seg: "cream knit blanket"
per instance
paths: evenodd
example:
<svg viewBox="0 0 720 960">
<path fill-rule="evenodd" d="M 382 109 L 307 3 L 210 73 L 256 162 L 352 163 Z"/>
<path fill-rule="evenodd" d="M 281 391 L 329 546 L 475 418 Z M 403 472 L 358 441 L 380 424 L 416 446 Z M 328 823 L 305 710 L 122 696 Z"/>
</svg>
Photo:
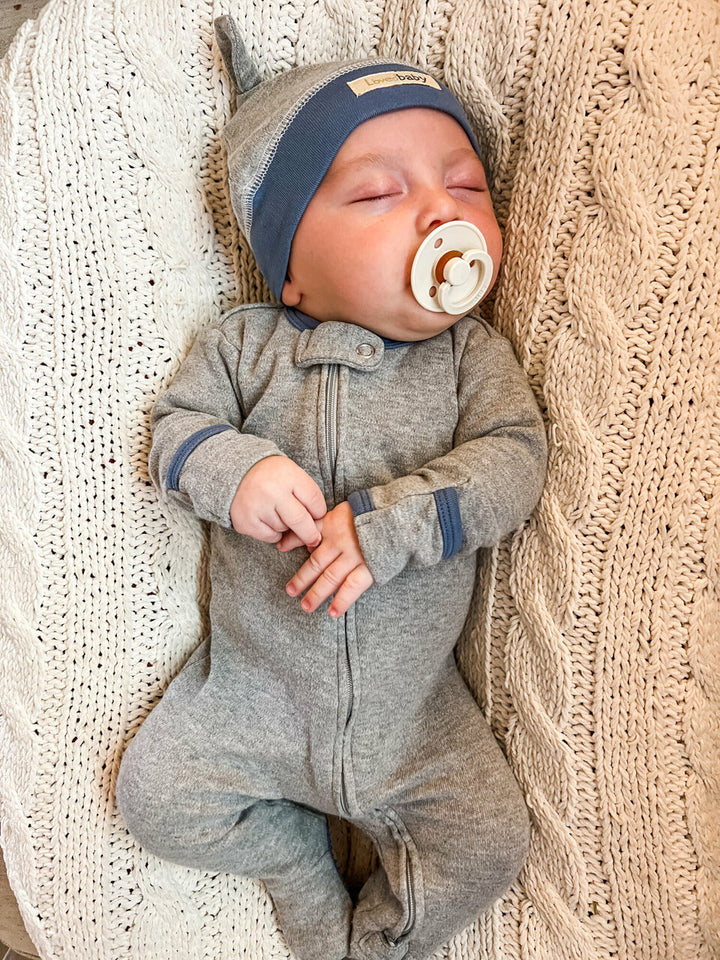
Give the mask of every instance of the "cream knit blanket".
<svg viewBox="0 0 720 960">
<path fill-rule="evenodd" d="M 415 59 L 446 79 L 489 144 L 507 249 L 492 322 L 513 341 L 546 413 L 551 453 L 546 491 L 532 522 L 484 559 L 471 628 L 458 650 L 462 667 L 525 791 L 534 822 L 530 860 L 508 897 L 445 949 L 449 960 L 705 960 L 720 956 L 720 336 L 718 311 L 720 218 L 720 6 L 710 0 L 52 0 L 38 21 L 24 26 L 0 73 L 0 446 L 1 510 L 0 806 L 6 862 L 29 930 L 43 957 L 85 960 L 228 960 L 232 957 L 286 958 L 287 951 L 260 883 L 170 867 L 134 846 L 113 806 L 113 783 L 123 748 L 202 633 L 207 597 L 203 527 L 191 517 L 160 506 L 147 477 L 148 409 L 202 324 L 235 301 L 265 296 L 230 214 L 218 130 L 230 114 L 229 88 L 210 38 L 213 16 L 234 13 L 266 75 L 303 61 L 378 53 Z M 367 851 L 346 846 L 338 849 L 352 874 Z"/>
</svg>

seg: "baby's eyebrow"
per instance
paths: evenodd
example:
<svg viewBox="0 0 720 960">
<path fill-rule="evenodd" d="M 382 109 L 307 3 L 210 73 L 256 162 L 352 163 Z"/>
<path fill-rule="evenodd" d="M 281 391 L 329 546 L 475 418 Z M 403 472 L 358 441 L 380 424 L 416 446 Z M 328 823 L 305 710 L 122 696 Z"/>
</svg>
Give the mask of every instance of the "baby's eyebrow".
<svg viewBox="0 0 720 960">
<path fill-rule="evenodd" d="M 484 165 L 475 150 L 470 147 L 461 147 L 454 151 L 448 158 L 448 167 L 463 160 L 473 160 L 484 170 Z"/>
<path fill-rule="evenodd" d="M 370 152 L 344 162 L 337 166 L 332 166 L 327 175 L 327 180 L 331 181 L 342 178 L 355 171 L 367 168 L 386 169 L 397 169 L 403 166 L 404 160 L 403 156 L 392 152 L 388 153 Z M 470 159 L 474 160 L 482 167 L 482 162 L 475 151 L 470 147 L 460 147 L 451 152 L 446 159 L 446 166 L 450 167 L 463 160 Z"/>
<path fill-rule="evenodd" d="M 332 166 L 328 172 L 327 179 L 332 180 L 339 179 L 349 174 L 358 169 L 368 168 L 390 168 L 400 166 L 401 160 L 398 155 L 390 153 L 368 153 L 344 162 L 337 166 Z"/>
</svg>

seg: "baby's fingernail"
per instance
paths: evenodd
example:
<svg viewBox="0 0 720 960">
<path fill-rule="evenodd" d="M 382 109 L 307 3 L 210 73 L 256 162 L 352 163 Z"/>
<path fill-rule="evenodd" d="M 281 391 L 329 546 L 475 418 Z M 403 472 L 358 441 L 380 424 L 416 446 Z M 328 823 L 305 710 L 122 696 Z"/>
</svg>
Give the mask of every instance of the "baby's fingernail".
<svg viewBox="0 0 720 960">
<path fill-rule="evenodd" d="M 310 612 L 311 607 L 311 603 L 307 600 L 302 600 L 301 605 L 302 609 L 306 612 Z"/>
<path fill-rule="evenodd" d="M 286 586 L 286 591 L 290 596 L 294 596 L 297 594 L 297 590 L 293 584 L 289 583 Z"/>
</svg>

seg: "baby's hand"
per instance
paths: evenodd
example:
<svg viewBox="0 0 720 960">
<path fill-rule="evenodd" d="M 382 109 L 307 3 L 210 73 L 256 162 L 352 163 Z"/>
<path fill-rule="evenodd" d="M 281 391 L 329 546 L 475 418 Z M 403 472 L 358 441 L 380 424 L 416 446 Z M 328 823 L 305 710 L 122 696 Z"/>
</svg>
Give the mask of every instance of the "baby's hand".
<svg viewBox="0 0 720 960">
<path fill-rule="evenodd" d="M 329 608 L 330 617 L 339 618 L 374 583 L 374 579 L 365 562 L 354 525 L 352 510 L 348 502 L 342 502 L 316 523 L 322 534 L 322 540 L 286 587 L 287 592 L 292 598 L 307 590 L 300 606 L 307 612 L 312 612 L 334 593 L 334 598 Z M 278 547 L 284 550 L 291 549 L 289 544 L 296 543 L 290 533 Z"/>
<path fill-rule="evenodd" d="M 263 542 L 278 543 L 286 532 L 290 531 L 309 548 L 316 547 L 321 538 L 316 522 L 326 514 L 327 509 L 323 494 L 313 479 L 291 459 L 283 456 L 270 456 L 259 461 L 245 474 L 235 494 L 230 510 L 230 516 L 233 527 L 238 533 L 245 534 Z"/>
</svg>

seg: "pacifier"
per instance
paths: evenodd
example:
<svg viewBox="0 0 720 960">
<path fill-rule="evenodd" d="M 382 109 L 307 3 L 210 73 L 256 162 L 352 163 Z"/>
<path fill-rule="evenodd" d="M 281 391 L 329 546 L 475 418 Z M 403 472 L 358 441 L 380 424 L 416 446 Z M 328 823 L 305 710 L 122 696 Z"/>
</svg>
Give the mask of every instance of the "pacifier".
<svg viewBox="0 0 720 960">
<path fill-rule="evenodd" d="M 432 311 L 457 315 L 466 313 L 480 301 L 489 288 L 493 273 L 493 262 L 487 251 L 485 239 L 477 227 L 468 221 L 454 220 L 440 225 L 427 236 L 416 252 L 411 269 L 411 287 L 414 297 L 421 306 Z"/>
</svg>

